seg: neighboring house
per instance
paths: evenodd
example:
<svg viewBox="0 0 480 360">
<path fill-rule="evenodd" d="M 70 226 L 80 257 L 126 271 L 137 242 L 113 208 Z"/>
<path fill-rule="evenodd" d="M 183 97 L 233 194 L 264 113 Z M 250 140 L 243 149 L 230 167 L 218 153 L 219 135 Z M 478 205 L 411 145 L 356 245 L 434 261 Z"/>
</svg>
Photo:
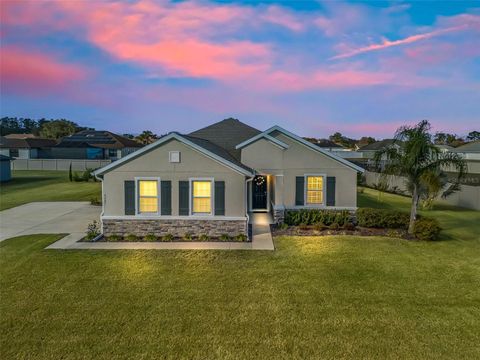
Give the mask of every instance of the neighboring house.
<svg viewBox="0 0 480 360">
<path fill-rule="evenodd" d="M 395 141 L 394 139 L 383 139 L 385 140 L 377 141 L 375 142 L 364 146 L 359 149 L 358 150 L 359 153 L 362 153 L 362 158 L 367 159 L 373 159 L 375 154 L 378 150 L 382 150 L 388 147 L 393 145 Z"/>
<path fill-rule="evenodd" d="M 37 136 L 33 134 L 25 133 L 21 133 L 19 134 L 11 134 L 5 135 L 6 138 L 13 139 L 22 139 L 33 138 L 37 138 Z"/>
<path fill-rule="evenodd" d="M 56 141 L 51 139 L 39 138 L 16 138 L 0 137 L 0 154 L 16 159 L 27 159 L 48 158 L 52 147 L 56 145 Z"/>
<path fill-rule="evenodd" d="M 0 155 L 0 182 L 5 182 L 11 180 L 11 160 L 13 160 L 9 157 L 4 155 Z"/>
<path fill-rule="evenodd" d="M 476 160 L 480 160 L 480 140 L 476 140 L 460 146 L 456 148 L 453 149 L 454 152 L 463 154 L 466 159 Z"/>
<path fill-rule="evenodd" d="M 448 145 L 438 144 L 434 146 L 442 153 L 450 152 L 454 150 L 454 148 Z"/>
<path fill-rule="evenodd" d="M 320 139 L 315 143 L 314 144 L 323 149 L 329 151 L 350 151 L 350 149 L 346 148 L 345 147 L 334 142 L 328 139 Z"/>
<path fill-rule="evenodd" d="M 70 136 L 65 137 L 52 149 L 51 158 L 62 159 L 109 159 L 113 161 L 121 158 L 141 148 L 143 145 L 135 141 L 108 131 L 84 130 Z"/>
<path fill-rule="evenodd" d="M 105 235 L 134 233 L 141 236 L 151 233 L 162 235 L 169 233 L 179 237 L 186 233 L 207 234 L 211 236 L 245 234 L 248 230 L 249 212 L 272 212 L 275 222 L 282 222 L 286 209 L 316 208 L 321 209 L 356 209 L 356 195 L 357 172 L 363 172 L 363 169 L 327 151 L 280 127 L 275 126 L 263 132 L 233 119 L 228 119 L 186 135 L 174 132 L 164 136 L 155 142 L 130 155 L 96 171 L 95 175 L 103 181 L 103 198 L 102 227 Z"/>
</svg>

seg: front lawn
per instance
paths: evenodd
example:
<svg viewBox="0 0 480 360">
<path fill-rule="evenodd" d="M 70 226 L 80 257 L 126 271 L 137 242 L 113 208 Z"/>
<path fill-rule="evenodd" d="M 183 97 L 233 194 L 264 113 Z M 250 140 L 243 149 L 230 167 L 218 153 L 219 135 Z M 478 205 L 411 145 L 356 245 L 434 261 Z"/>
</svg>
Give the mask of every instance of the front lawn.
<svg viewBox="0 0 480 360">
<path fill-rule="evenodd" d="M 101 199 L 101 182 L 70 182 L 68 176 L 68 172 L 62 171 L 13 171 L 11 181 L 0 186 L 0 211 L 30 202 L 45 201 L 88 201 L 94 198 Z"/>
</svg>

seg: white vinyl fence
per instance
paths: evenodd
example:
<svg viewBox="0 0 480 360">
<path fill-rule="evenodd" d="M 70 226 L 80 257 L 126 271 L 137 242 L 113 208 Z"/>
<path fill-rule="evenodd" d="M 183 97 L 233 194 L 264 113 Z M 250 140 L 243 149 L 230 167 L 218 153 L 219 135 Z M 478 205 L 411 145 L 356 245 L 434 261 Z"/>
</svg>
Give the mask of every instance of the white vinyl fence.
<svg viewBox="0 0 480 360">
<path fill-rule="evenodd" d="M 105 166 L 111 163 L 111 160 L 98 160 L 76 159 L 16 159 L 11 162 L 11 170 L 43 170 L 64 171 L 68 171 L 71 163 L 73 171 L 83 171 L 87 169 L 97 169 Z"/>
<path fill-rule="evenodd" d="M 445 199 L 440 199 L 443 201 L 451 205 L 462 207 L 475 210 L 480 210 L 480 186 L 461 185 L 461 190 L 452 194 Z M 391 175 L 386 175 L 385 180 L 389 189 L 393 189 L 395 186 L 399 190 L 406 191 L 405 178 Z M 379 183 L 381 174 L 375 172 L 365 171 L 364 175 L 365 177 L 365 181 L 368 186 L 372 186 Z"/>
</svg>

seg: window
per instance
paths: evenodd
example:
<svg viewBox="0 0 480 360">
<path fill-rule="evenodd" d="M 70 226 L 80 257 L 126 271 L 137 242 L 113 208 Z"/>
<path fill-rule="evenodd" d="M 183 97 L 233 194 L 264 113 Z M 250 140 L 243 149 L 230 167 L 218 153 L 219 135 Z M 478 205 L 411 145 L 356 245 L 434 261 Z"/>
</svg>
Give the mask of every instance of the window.
<svg viewBox="0 0 480 360">
<path fill-rule="evenodd" d="M 191 184 L 192 194 L 192 214 L 212 214 L 212 180 L 193 180 Z"/>
<path fill-rule="evenodd" d="M 138 205 L 139 213 L 158 213 L 159 204 L 158 193 L 158 188 L 159 180 L 144 180 L 138 180 L 137 186 L 138 192 Z"/>
<path fill-rule="evenodd" d="M 318 205 L 323 204 L 324 192 L 323 190 L 324 178 L 323 176 L 306 176 L 306 205 Z"/>
<path fill-rule="evenodd" d="M 172 163 L 180 163 L 180 152 L 178 151 L 170 151 L 169 154 L 169 162 Z"/>
<path fill-rule="evenodd" d="M 14 158 L 18 158 L 19 156 L 19 149 L 10 149 L 10 157 Z"/>
</svg>

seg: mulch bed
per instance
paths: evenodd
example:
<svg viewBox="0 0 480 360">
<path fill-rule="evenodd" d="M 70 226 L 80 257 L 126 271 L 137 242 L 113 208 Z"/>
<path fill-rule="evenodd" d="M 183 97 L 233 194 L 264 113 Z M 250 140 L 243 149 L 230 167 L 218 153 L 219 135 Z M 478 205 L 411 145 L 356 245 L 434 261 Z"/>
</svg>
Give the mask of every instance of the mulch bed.
<svg viewBox="0 0 480 360">
<path fill-rule="evenodd" d="M 272 236 L 316 236 L 339 235 L 366 236 L 379 236 L 399 238 L 410 240 L 416 239 L 408 234 L 406 230 L 400 229 L 384 229 L 372 228 L 356 227 L 353 229 L 330 229 L 326 228 L 321 230 L 314 226 L 290 226 L 285 229 L 281 229 L 276 226 L 271 226 Z"/>
</svg>

